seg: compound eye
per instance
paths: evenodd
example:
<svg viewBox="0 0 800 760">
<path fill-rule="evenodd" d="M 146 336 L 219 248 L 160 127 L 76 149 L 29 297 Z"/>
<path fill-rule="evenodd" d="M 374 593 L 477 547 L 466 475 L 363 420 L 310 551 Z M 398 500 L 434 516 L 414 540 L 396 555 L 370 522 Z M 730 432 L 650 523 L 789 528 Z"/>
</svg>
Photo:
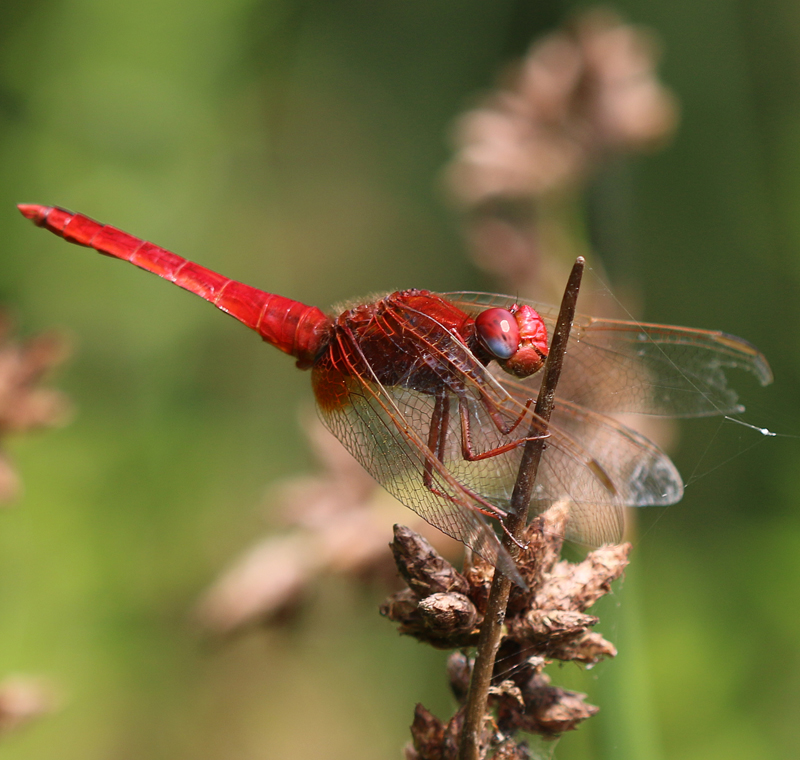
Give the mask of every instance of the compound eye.
<svg viewBox="0 0 800 760">
<path fill-rule="evenodd" d="M 491 308 L 484 311 L 476 317 L 475 322 L 476 330 L 479 341 L 493 356 L 500 360 L 507 360 L 517 351 L 520 341 L 519 327 L 513 314 L 506 309 L 498 308 Z"/>
</svg>

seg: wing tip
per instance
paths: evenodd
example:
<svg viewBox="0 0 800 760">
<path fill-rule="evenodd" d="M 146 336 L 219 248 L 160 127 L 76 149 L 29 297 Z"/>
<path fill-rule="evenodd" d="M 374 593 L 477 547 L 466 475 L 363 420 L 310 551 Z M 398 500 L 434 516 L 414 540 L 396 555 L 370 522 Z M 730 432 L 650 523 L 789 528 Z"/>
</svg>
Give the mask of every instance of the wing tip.
<svg viewBox="0 0 800 760">
<path fill-rule="evenodd" d="M 756 363 L 757 370 L 756 375 L 762 387 L 770 384 L 774 381 L 774 376 L 771 368 L 765 356 L 759 352 L 757 356 Z"/>
<path fill-rule="evenodd" d="M 750 342 L 740 337 L 721 332 L 718 336 L 717 341 L 724 344 L 738 353 L 746 357 L 746 363 L 740 367 L 751 372 L 763 387 L 770 384 L 775 380 L 772 370 L 764 354 Z"/>
</svg>

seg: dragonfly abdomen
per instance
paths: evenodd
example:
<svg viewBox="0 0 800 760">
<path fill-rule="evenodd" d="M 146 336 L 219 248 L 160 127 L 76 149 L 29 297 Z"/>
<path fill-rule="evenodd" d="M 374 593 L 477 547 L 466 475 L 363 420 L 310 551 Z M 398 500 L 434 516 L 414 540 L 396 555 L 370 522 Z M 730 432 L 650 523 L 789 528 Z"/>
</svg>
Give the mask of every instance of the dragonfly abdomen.
<svg viewBox="0 0 800 760">
<path fill-rule="evenodd" d="M 73 243 L 92 248 L 103 254 L 129 262 L 203 298 L 260 334 L 265 341 L 298 359 L 298 367 L 309 368 L 328 338 L 331 321 L 321 310 L 284 297 L 262 291 L 219 274 L 163 248 L 80 214 L 57 207 L 48 207 L 35 204 L 19 204 L 19 210 L 36 224 Z"/>
</svg>

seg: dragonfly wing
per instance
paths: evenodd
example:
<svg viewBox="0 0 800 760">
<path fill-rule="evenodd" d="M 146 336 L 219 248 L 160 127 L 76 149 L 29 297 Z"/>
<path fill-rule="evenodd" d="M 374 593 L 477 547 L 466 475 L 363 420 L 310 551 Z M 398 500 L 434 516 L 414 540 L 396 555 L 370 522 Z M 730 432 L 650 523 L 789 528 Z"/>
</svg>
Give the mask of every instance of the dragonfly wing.
<svg viewBox="0 0 800 760">
<path fill-rule="evenodd" d="M 497 455 L 469 461 L 462 450 L 462 421 L 458 404 L 465 410 L 474 454 L 488 453 L 544 427 L 526 406 L 527 399 L 508 393 L 500 414 L 509 424 L 524 413 L 521 423 L 510 433 L 503 433 L 491 418 L 475 384 L 465 385 L 466 393 L 449 395 L 449 417 L 441 460 L 434 457 L 417 431 L 428 431 L 434 412 L 434 397 L 405 388 L 375 386 L 360 379 L 346 378 L 348 402 L 330 411 L 319 405 L 324 422 L 380 484 L 426 520 L 491 560 L 497 552 L 496 538 L 475 508 L 472 493 L 508 512 L 522 457 L 522 445 Z M 531 502 L 532 513 L 539 513 L 558 500 L 567 499 L 571 506 L 566 538 L 591 546 L 620 540 L 624 525 L 624 506 L 670 505 L 681 498 L 683 486 L 678 472 L 667 455 L 641 435 L 610 418 L 564 402 L 557 402 Z M 434 491 L 424 483 L 426 466 L 432 477 Z"/>
<path fill-rule="evenodd" d="M 752 345 L 742 339 L 719 332 L 588 318 L 583 317 L 576 326 L 574 337 L 568 348 L 569 364 L 565 363 L 565 384 L 572 400 L 594 409 L 615 412 L 635 412 L 659 415 L 693 417 L 738 413 L 744 410 L 734 389 L 728 386 L 727 369 L 750 371 L 763 385 L 773 379 L 766 360 Z M 600 382 L 590 382 L 586 378 L 603 378 Z"/>
<path fill-rule="evenodd" d="M 358 375 L 337 374 L 323 363 L 313 369 L 315 391 L 320 383 L 330 384 L 334 376 L 341 394 L 337 405 L 322 403 L 317 392 L 318 410 L 322 421 L 371 475 L 392 495 L 432 525 L 469 547 L 521 586 L 525 585 L 512 560 L 487 522 L 475 507 L 475 501 L 458 481 L 430 451 L 417 430 L 428 430 L 432 405 L 430 398 L 410 390 L 395 394 L 392 389 Z M 430 480 L 430 488 L 424 481 L 426 471 Z"/>
<path fill-rule="evenodd" d="M 557 399 L 531 499 L 531 514 L 538 514 L 559 499 L 570 502 L 570 514 L 566 538 L 591 546 L 620 540 L 624 526 L 624 506 L 661 506 L 675 503 L 682 497 L 683 485 L 679 473 L 667 455 L 646 438 L 613 419 Z M 452 415 L 443 462 L 453 477 L 470 490 L 505 510 L 510 510 L 512 493 L 519 471 L 523 448 L 519 446 L 503 453 L 474 461 L 465 460 L 460 446 L 461 422 L 457 415 Z M 501 432 L 491 418 L 484 404 L 472 397 L 460 400 L 468 411 L 469 425 L 475 453 L 489 452 L 543 429 L 543 425 L 529 409 L 521 422 L 509 435 Z M 508 419 L 525 411 L 527 399 L 509 394 Z"/>
<path fill-rule="evenodd" d="M 537 398 L 532 389 L 504 372 L 495 363 L 486 368 L 459 340 L 435 340 L 432 327 L 426 336 L 426 358 L 445 369 L 441 371 L 442 380 L 453 389 L 451 407 L 462 409 L 476 454 L 501 449 L 527 435 L 535 435 L 548 428 L 549 435 L 534 497 L 541 504 L 565 498 L 576 504 L 603 504 L 618 512 L 622 506 L 672 505 L 682 497 L 683 487 L 680 475 L 666 454 L 646 438 L 610 417 L 592 411 L 558 395 L 550 426 L 535 417 L 531 403 Z M 465 458 L 461 443 L 464 425 L 461 414 L 451 413 L 447 450 L 444 458 L 451 473 L 462 483 L 488 500 L 506 508 L 518 473 L 522 452 L 521 446 L 502 454 L 472 461 Z M 424 396 L 414 400 L 413 419 L 430 419 L 434 400 Z M 502 426 L 497 424 L 489 409 L 502 419 Z M 511 433 L 502 432 L 516 423 Z M 608 523 L 619 523 L 616 517 Z"/>
<path fill-rule="evenodd" d="M 591 546 L 620 540 L 624 526 L 624 507 L 664 506 L 676 503 L 683 496 L 683 484 L 679 473 L 669 457 L 645 437 L 610 418 L 558 400 L 551 418 L 551 438 L 547 443 L 531 504 L 532 512 L 537 513 L 547 508 L 554 498 L 568 497 L 571 503 L 567 538 Z"/>
<path fill-rule="evenodd" d="M 590 317 L 578 315 L 575 320 L 559 385 L 558 396 L 595 411 L 617 413 L 635 413 L 681 417 L 694 417 L 737 413 L 743 410 L 735 391 L 728 386 L 727 370 L 743 370 L 753 375 L 763 386 L 772 381 L 772 374 L 765 357 L 747 341 L 721 332 Z M 450 293 L 443 296 L 471 314 L 491 306 L 509 307 L 515 298 L 476 293 Z M 529 302 L 545 321 L 551 333 L 557 316 L 557 308 Z M 535 390 L 542 380 L 535 376 L 519 385 Z"/>
</svg>

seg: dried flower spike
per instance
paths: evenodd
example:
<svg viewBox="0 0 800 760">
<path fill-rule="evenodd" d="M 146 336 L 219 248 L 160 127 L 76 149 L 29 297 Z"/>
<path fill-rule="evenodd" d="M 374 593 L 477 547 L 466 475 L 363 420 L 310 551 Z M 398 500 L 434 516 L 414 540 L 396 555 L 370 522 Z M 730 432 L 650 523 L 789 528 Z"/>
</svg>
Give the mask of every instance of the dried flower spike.
<svg viewBox="0 0 800 760">
<path fill-rule="evenodd" d="M 617 653 L 612 644 L 590 630 L 599 620 L 584 611 L 610 590 L 611 583 L 623 573 L 631 544 L 602 547 L 588 554 L 581 563 L 559 561 L 563 533 L 568 516 L 567 504 L 558 503 L 527 525 L 524 538 L 525 548 L 519 556 L 519 569 L 528 584 L 528 589 L 515 588 L 508 609 L 489 698 L 494 723 L 487 723 L 484 750 L 503 748 L 501 756 L 524 757 L 527 749 L 513 738 L 520 731 L 552 737 L 575 728 L 599 709 L 585 702 L 585 695 L 555 687 L 542 669 L 552 660 L 575 661 L 591 664 Z M 381 613 L 398 623 L 400 632 L 439 647 L 462 650 L 475 644 L 481 615 L 494 568 L 476 556 L 462 575 L 436 553 L 428 543 L 408 529 L 397 525 L 392 546 L 398 568 L 409 587 L 391 596 L 381 608 Z M 412 731 L 415 746 L 407 751 L 407 758 L 449 757 L 447 739 L 452 721 L 445 726 L 419 705 Z M 467 693 L 473 661 L 461 651 L 455 651 L 448 663 L 448 675 L 454 695 L 462 705 Z M 442 606 L 447 610 L 442 615 L 430 612 Z M 463 608 L 471 611 L 459 618 Z"/>
</svg>

